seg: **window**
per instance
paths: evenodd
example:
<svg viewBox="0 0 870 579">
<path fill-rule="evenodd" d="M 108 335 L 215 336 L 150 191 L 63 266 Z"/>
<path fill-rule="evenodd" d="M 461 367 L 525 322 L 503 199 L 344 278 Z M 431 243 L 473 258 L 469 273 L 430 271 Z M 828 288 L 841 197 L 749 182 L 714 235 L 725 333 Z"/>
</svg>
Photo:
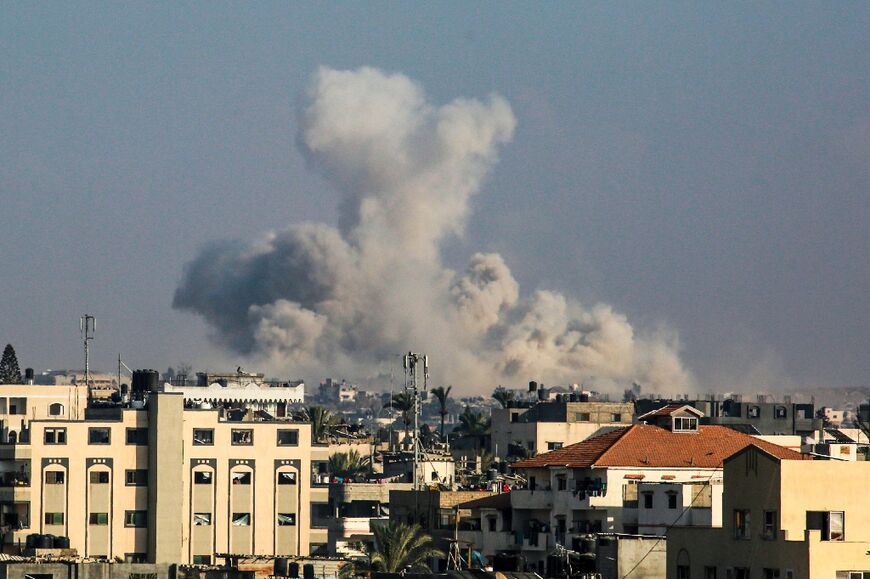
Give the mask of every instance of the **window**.
<svg viewBox="0 0 870 579">
<path fill-rule="evenodd" d="M 232 513 L 232 526 L 250 526 L 250 513 Z"/>
<path fill-rule="evenodd" d="M 61 416 L 64 412 L 64 408 L 62 404 L 58 403 L 54 403 L 49 405 L 49 416 Z"/>
<path fill-rule="evenodd" d="M 822 540 L 829 541 L 844 541 L 844 512 L 828 512 L 825 522 L 825 528 L 823 533 Z"/>
<path fill-rule="evenodd" d="M 714 566 L 704 566 L 704 579 L 717 579 L 717 568 Z"/>
<path fill-rule="evenodd" d="M 495 532 L 497 529 L 497 518 L 495 517 L 487 517 L 488 529 L 491 532 Z"/>
<path fill-rule="evenodd" d="M 56 444 L 61 445 L 66 444 L 66 428 L 46 428 L 44 432 L 44 444 Z"/>
<path fill-rule="evenodd" d="M 806 528 L 810 530 L 817 530 L 821 531 L 821 540 L 826 541 L 844 541 L 844 512 L 808 511 L 806 515 Z"/>
<path fill-rule="evenodd" d="M 147 527 L 147 512 L 143 510 L 126 510 L 124 517 L 124 527 L 131 527 L 142 528 Z"/>
<path fill-rule="evenodd" d="M 64 484 L 65 480 L 65 471 L 45 471 L 45 484 Z"/>
<path fill-rule="evenodd" d="M 294 472 L 279 472 L 277 484 L 280 485 L 295 485 L 297 481 L 297 474 Z"/>
<path fill-rule="evenodd" d="M 622 415 L 619 413 L 613 413 L 611 417 L 612 422 L 621 422 L 622 420 Z"/>
<path fill-rule="evenodd" d="M 145 469 L 136 469 L 134 470 L 125 470 L 125 482 L 126 486 L 148 486 L 148 471 Z"/>
<path fill-rule="evenodd" d="M 295 513 L 277 513 L 277 526 L 294 526 L 296 523 L 296 517 Z"/>
<path fill-rule="evenodd" d="M 780 579 L 780 570 L 777 568 L 763 568 L 762 575 L 763 579 Z"/>
<path fill-rule="evenodd" d="M 100 526 L 108 524 L 108 513 L 90 513 L 89 518 L 89 524 L 92 525 L 100 525 Z"/>
<path fill-rule="evenodd" d="M 776 538 L 777 522 L 777 511 L 764 511 L 763 529 L 762 538 L 765 540 L 773 540 Z"/>
<path fill-rule="evenodd" d="M 92 471 L 89 476 L 90 484 L 109 484 L 109 471 Z"/>
<path fill-rule="evenodd" d="M 124 558 L 124 563 L 146 563 L 147 559 L 147 553 L 125 553 Z M 130 579 L 133 579 L 134 574 L 130 573 Z M 138 575 L 143 575 L 142 573 Z"/>
<path fill-rule="evenodd" d="M 299 442 L 299 435 L 298 430 L 279 429 L 277 432 L 277 446 L 298 446 Z"/>
<path fill-rule="evenodd" d="M 211 565 L 211 555 L 193 555 L 193 565 Z"/>
<path fill-rule="evenodd" d="M 231 473 L 232 484 L 246 485 L 250 485 L 252 476 L 250 471 L 243 471 L 239 472 L 235 472 Z"/>
<path fill-rule="evenodd" d="M 775 418 L 778 419 L 786 419 L 787 417 L 787 411 L 786 407 L 782 406 L 777 406 L 775 409 Z"/>
<path fill-rule="evenodd" d="M 231 434 L 231 445 L 241 445 L 248 446 L 253 444 L 253 429 L 232 429 Z"/>
<path fill-rule="evenodd" d="M 735 539 L 744 540 L 748 540 L 751 538 L 750 523 L 750 510 L 742 510 L 734 509 L 734 535 Z"/>
<path fill-rule="evenodd" d="M 567 479 L 566 475 L 557 475 L 556 478 L 557 486 L 557 490 L 558 490 L 562 491 L 567 489 Z"/>
<path fill-rule="evenodd" d="M 148 445 L 148 428 L 126 428 L 126 445 L 139 445 L 141 446 Z"/>
<path fill-rule="evenodd" d="M 194 474 L 194 484 L 212 484 L 213 473 L 209 471 L 195 471 Z"/>
<path fill-rule="evenodd" d="M 64 512 L 47 512 L 44 516 L 44 525 L 64 525 Z"/>
<path fill-rule="evenodd" d="M 547 448 L 549 451 L 561 449 L 564 443 L 556 441 L 558 442 L 547 442 Z"/>
<path fill-rule="evenodd" d="M 623 508 L 638 508 L 638 487 L 637 483 L 633 481 L 630 481 L 623 486 Z"/>
<path fill-rule="evenodd" d="M 750 579 L 751 575 L 750 574 L 750 568 L 746 567 L 736 567 L 733 571 L 733 579 Z"/>
<path fill-rule="evenodd" d="M 328 503 L 311 503 L 311 513 L 310 526 L 314 528 L 324 528 L 328 525 L 328 520 L 331 516 L 331 511 Z M 425 530 L 426 526 L 426 522 L 425 519 L 421 519 L 421 525 Z"/>
<path fill-rule="evenodd" d="M 575 415 L 575 421 L 582 422 L 588 422 L 590 419 L 590 414 L 585 412 L 576 412 Z"/>
<path fill-rule="evenodd" d="M 203 512 L 205 513 L 194 513 L 193 522 L 194 526 L 211 526 L 212 522 L 212 513 Z"/>
<path fill-rule="evenodd" d="M 111 436 L 110 437 L 111 430 L 108 428 L 100 428 L 92 427 L 88 429 L 88 444 L 93 445 L 106 445 L 110 444 Z"/>
<path fill-rule="evenodd" d="M 677 565 L 676 570 L 676 579 L 690 579 L 690 569 L 688 565 Z"/>
<path fill-rule="evenodd" d="M 751 418 L 756 418 L 760 417 L 760 407 L 758 406 L 750 406 L 748 409 L 748 417 Z"/>
<path fill-rule="evenodd" d="M 653 492 L 643 492 L 643 504 L 644 504 L 643 508 L 648 509 L 653 509 Z"/>
<path fill-rule="evenodd" d="M 675 432 L 696 432 L 698 429 L 698 419 L 694 417 L 673 417 L 673 426 L 672 430 Z"/>
<path fill-rule="evenodd" d="M 534 491 L 536 488 L 536 477 L 532 476 L 530 476 L 528 480 L 528 489 Z"/>
<path fill-rule="evenodd" d="M 210 446 L 214 445 L 214 429 L 193 429 L 193 445 L 201 445 Z"/>
<path fill-rule="evenodd" d="M 678 494 L 672 491 L 667 493 L 668 501 L 668 509 L 677 509 L 677 504 Z"/>
</svg>

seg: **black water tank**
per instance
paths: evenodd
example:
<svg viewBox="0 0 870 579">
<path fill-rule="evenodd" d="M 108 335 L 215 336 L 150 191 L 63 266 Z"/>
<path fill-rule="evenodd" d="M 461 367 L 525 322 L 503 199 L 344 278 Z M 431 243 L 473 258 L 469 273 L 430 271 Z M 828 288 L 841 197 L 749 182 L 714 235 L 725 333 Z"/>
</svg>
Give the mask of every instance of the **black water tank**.
<svg viewBox="0 0 870 579">
<path fill-rule="evenodd" d="M 310 563 L 303 564 L 303 579 L 314 579 L 315 576 L 314 571 L 314 565 Z"/>
<path fill-rule="evenodd" d="M 275 559 L 274 564 L 274 576 L 284 577 L 288 576 L 288 559 L 279 557 Z"/>
<path fill-rule="evenodd" d="M 34 378 L 34 372 L 33 368 L 26 368 L 25 371 L 25 384 L 30 384 L 33 382 Z"/>
<path fill-rule="evenodd" d="M 290 579 L 299 579 L 299 563 L 295 562 L 290 562 L 288 566 L 288 571 Z"/>
<path fill-rule="evenodd" d="M 56 536 L 53 542 L 54 548 L 59 549 L 70 549 L 70 539 L 65 536 Z"/>
<path fill-rule="evenodd" d="M 533 392 L 537 391 L 538 385 L 539 384 L 535 381 L 530 381 L 529 384 L 529 392 Z"/>
<path fill-rule="evenodd" d="M 37 547 L 38 539 L 41 535 L 34 533 L 27 535 L 26 540 L 26 548 L 33 549 Z"/>
<path fill-rule="evenodd" d="M 493 570 L 500 572 L 520 572 L 524 571 L 525 561 L 522 555 L 507 553 L 497 553 L 493 559 Z"/>
<path fill-rule="evenodd" d="M 255 579 L 256 575 L 255 571 L 246 570 L 244 571 L 240 571 L 238 575 L 239 579 Z"/>
<path fill-rule="evenodd" d="M 36 540 L 36 548 L 41 549 L 50 549 L 54 548 L 54 535 L 39 535 Z"/>
<path fill-rule="evenodd" d="M 133 372 L 131 391 L 136 394 L 150 392 L 157 392 L 159 381 L 159 373 L 155 370 L 137 370 Z"/>
</svg>

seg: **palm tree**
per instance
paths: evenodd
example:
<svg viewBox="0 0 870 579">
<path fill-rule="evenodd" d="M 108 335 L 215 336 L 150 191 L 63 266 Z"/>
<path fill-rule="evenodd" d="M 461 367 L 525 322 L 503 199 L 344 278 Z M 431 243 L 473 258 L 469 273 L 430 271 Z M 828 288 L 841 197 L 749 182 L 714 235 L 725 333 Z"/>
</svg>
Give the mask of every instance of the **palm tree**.
<svg viewBox="0 0 870 579">
<path fill-rule="evenodd" d="M 439 411 L 441 424 L 440 425 L 440 437 L 443 442 L 444 439 L 444 434 L 445 420 L 448 413 L 448 403 L 450 391 L 452 390 L 452 384 L 451 386 L 434 388 L 430 391 L 439 404 Z"/>
<path fill-rule="evenodd" d="M 390 522 L 386 524 L 371 524 L 375 545 L 366 547 L 367 559 L 353 562 L 342 567 L 339 575 L 344 578 L 362 577 L 374 572 L 391 573 L 432 573 L 427 561 L 432 558 L 442 558 L 446 554 L 432 545 L 432 537 L 422 531 L 419 525 L 409 525 L 399 522 Z"/>
<path fill-rule="evenodd" d="M 462 436 L 475 439 L 475 445 L 480 448 L 483 439 L 488 432 L 491 424 L 491 419 L 484 417 L 483 413 L 472 411 L 467 405 L 463 412 L 459 417 L 459 425 L 453 430 Z"/>
<path fill-rule="evenodd" d="M 491 397 L 501 404 L 502 408 L 507 408 L 509 404 L 514 398 L 514 392 L 506 389 L 502 386 L 498 386 L 494 391 Z"/>
<path fill-rule="evenodd" d="M 341 417 L 333 414 L 327 409 L 321 406 L 311 406 L 306 411 L 312 426 L 312 437 L 314 442 L 320 442 L 326 439 L 332 431 L 334 427 L 341 423 Z"/>
<path fill-rule="evenodd" d="M 404 424 L 405 438 L 406 440 L 409 435 L 409 428 L 412 421 L 412 414 L 414 410 L 414 400 L 412 395 L 408 391 L 403 391 L 391 397 L 391 401 L 385 404 L 383 408 L 391 408 L 400 412 L 402 420 Z"/>
<path fill-rule="evenodd" d="M 329 466 L 330 475 L 354 481 L 363 478 L 369 473 L 370 467 L 370 458 L 360 455 L 358 451 L 351 449 L 350 451 L 337 453 L 330 456 L 328 460 Z"/>
</svg>

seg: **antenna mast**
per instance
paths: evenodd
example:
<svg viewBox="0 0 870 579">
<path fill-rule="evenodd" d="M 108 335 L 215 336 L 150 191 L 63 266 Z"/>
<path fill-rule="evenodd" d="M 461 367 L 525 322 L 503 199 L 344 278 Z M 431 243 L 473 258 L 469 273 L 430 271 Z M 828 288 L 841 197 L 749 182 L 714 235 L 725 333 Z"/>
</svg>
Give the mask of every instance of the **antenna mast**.
<svg viewBox="0 0 870 579">
<path fill-rule="evenodd" d="M 95 316 L 88 314 L 86 314 L 80 318 L 80 330 L 84 348 L 85 364 L 85 379 L 89 401 L 91 397 L 91 384 L 89 368 L 89 341 L 94 340 L 95 328 Z"/>
<path fill-rule="evenodd" d="M 426 397 L 429 373 L 428 356 L 421 353 L 408 352 L 403 358 L 403 365 L 405 372 L 405 390 L 411 392 L 413 403 L 414 429 L 413 438 L 414 455 L 413 466 L 413 490 L 420 490 L 420 485 L 419 467 L 420 457 L 419 420 L 421 409 L 421 397 Z M 423 381 L 421 386 L 419 382 L 420 366 L 422 366 Z"/>
</svg>

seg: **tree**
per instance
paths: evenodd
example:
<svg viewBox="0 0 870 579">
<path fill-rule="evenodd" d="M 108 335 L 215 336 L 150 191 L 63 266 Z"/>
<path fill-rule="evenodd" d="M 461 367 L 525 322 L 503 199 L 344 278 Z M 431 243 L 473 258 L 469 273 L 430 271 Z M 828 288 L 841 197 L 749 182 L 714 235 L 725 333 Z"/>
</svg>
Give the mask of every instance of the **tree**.
<svg viewBox="0 0 870 579">
<path fill-rule="evenodd" d="M 0 384 L 19 384 L 23 383 L 17 358 L 14 348 L 11 344 L 7 344 L 0 360 Z"/>
<path fill-rule="evenodd" d="M 473 411 L 467 405 L 463 412 L 459 417 L 459 425 L 453 430 L 463 437 L 475 439 L 475 446 L 479 449 L 482 445 L 482 441 L 487 434 L 491 425 L 491 419 L 484 417 L 482 413 Z"/>
<path fill-rule="evenodd" d="M 371 524 L 375 545 L 365 547 L 366 559 L 353 562 L 342 567 L 340 574 L 342 578 L 366 577 L 374 572 L 391 573 L 432 573 L 427 561 L 432 558 L 443 558 L 446 554 L 432 545 L 432 537 L 422 531 L 419 525 L 409 525 L 399 522 L 390 522 L 386 524 Z"/>
<path fill-rule="evenodd" d="M 336 453 L 330 456 L 328 460 L 329 464 L 329 472 L 333 476 L 354 481 L 363 478 L 369 473 L 370 467 L 370 459 L 361 455 L 357 451 L 353 449 L 347 452 Z"/>
<path fill-rule="evenodd" d="M 328 410 L 321 406 L 312 406 L 307 409 L 307 414 L 312 426 L 312 437 L 315 442 L 320 442 L 326 439 L 337 425 L 341 423 L 341 417 L 334 415 Z"/>
<path fill-rule="evenodd" d="M 509 404 L 514 398 L 514 392 L 506 389 L 502 386 L 498 386 L 494 391 L 492 395 L 493 399 L 494 399 L 501 404 L 502 408 L 507 408 Z"/>
<path fill-rule="evenodd" d="M 448 413 L 448 403 L 450 391 L 452 390 L 452 386 L 445 387 L 441 386 L 431 390 L 432 395 L 434 396 L 439 405 L 440 425 L 440 437 L 443 442 L 444 439 L 444 434 L 445 420 Z"/>
<path fill-rule="evenodd" d="M 385 404 L 383 408 L 391 408 L 401 413 L 401 417 L 404 424 L 405 438 L 407 439 L 409 435 L 409 428 L 412 421 L 412 414 L 414 410 L 414 400 L 412 395 L 408 391 L 403 391 L 392 397 L 391 401 Z"/>
</svg>

